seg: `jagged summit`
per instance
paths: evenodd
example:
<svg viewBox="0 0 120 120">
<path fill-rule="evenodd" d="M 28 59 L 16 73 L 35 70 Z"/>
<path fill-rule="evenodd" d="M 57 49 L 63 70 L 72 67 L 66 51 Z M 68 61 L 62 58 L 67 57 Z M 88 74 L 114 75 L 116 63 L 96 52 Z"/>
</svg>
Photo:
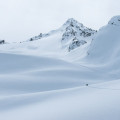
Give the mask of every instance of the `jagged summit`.
<svg viewBox="0 0 120 120">
<path fill-rule="evenodd" d="M 44 34 L 40 33 L 40 35 L 30 38 L 30 41 L 32 41 L 40 39 L 44 37 L 47 37 L 56 32 L 60 32 L 61 30 L 62 34 L 62 40 L 68 39 L 72 37 L 77 38 L 82 36 L 83 37 L 88 37 L 92 35 L 98 31 L 94 30 L 93 30 L 84 26 L 84 25 L 80 23 L 76 20 L 73 18 L 69 18 L 59 29 L 52 31 L 46 34 Z"/>
<path fill-rule="evenodd" d="M 69 51 L 70 51 L 87 43 L 86 38 L 90 37 L 96 33 L 97 31 L 91 29 L 86 27 L 82 24 L 72 18 L 69 19 L 65 22 L 67 23 L 64 23 L 62 28 L 64 32 L 63 31 L 62 40 L 62 45 L 65 46 L 69 46 L 68 49 L 69 47 Z M 75 41 L 73 40 L 77 40 L 77 42 Z"/>
<path fill-rule="evenodd" d="M 111 19 L 108 23 L 108 24 L 120 26 L 120 14 L 119 16 L 115 16 L 111 18 Z"/>
<path fill-rule="evenodd" d="M 74 18 L 70 18 L 65 22 L 68 23 L 73 22 L 77 22 Z"/>
<path fill-rule="evenodd" d="M 70 18 L 62 25 L 66 27 L 69 26 L 74 27 L 75 26 L 79 26 L 83 27 L 83 24 L 79 23 L 78 21 L 73 18 Z"/>
<path fill-rule="evenodd" d="M 89 37 L 90 37 L 96 33 L 97 31 L 91 29 L 86 27 L 85 26 L 74 19 L 72 18 L 69 19 L 58 29 L 50 32 L 46 34 L 44 34 L 40 33 L 40 35 L 30 38 L 29 41 L 32 41 L 37 40 L 51 36 L 55 34 L 61 33 L 60 34 L 61 36 L 60 40 L 61 38 L 61 44 L 62 48 L 65 48 L 69 50 L 67 51 L 70 51 L 76 48 L 82 46 L 80 45 L 85 45 L 82 43 L 87 43 L 86 38 Z M 73 41 L 76 40 L 77 40 L 77 42 Z"/>
<path fill-rule="evenodd" d="M 64 32 L 62 38 L 62 40 L 68 39 L 67 40 L 72 37 L 74 37 L 75 39 L 75 37 L 79 39 L 79 37 L 88 37 L 94 34 L 95 32 L 96 34 L 96 31 L 91 29 L 84 26 L 82 25 L 84 24 L 79 23 L 79 22 L 72 18 L 71 18 L 67 20 L 63 25 Z"/>
</svg>

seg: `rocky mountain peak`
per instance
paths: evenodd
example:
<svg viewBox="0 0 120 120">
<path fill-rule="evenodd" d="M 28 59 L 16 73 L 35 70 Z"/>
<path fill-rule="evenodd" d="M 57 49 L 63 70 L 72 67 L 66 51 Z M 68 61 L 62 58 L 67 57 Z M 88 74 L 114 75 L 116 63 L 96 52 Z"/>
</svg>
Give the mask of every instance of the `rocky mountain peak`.
<svg viewBox="0 0 120 120">
<path fill-rule="evenodd" d="M 29 42 L 30 41 L 32 41 L 41 39 L 52 35 L 53 34 L 57 34 L 55 33 L 60 32 L 61 34 L 61 40 L 62 46 L 63 48 L 67 48 L 68 50 L 69 51 L 70 51 L 80 46 L 86 44 L 84 43 L 88 43 L 85 40 L 85 38 L 89 37 L 95 34 L 97 31 L 91 29 L 86 27 L 85 26 L 74 19 L 72 18 L 68 19 L 63 25 L 63 26 L 56 30 L 50 32 L 46 34 L 44 34 L 40 33 L 40 35 L 30 38 Z"/>
<path fill-rule="evenodd" d="M 87 43 L 85 39 L 88 37 L 89 37 L 95 34 L 97 31 L 91 29 L 86 27 L 82 24 L 78 22 L 72 18 L 68 19 L 64 25 L 63 24 L 63 28 L 62 26 L 64 33 L 63 31 L 62 40 L 62 44 L 63 46 L 67 44 L 67 46 L 70 46 L 67 48 L 69 48 L 69 52 L 70 51 L 80 46 L 85 44 L 86 43 Z M 67 43 L 71 43 L 69 45 Z"/>
<path fill-rule="evenodd" d="M 79 26 L 83 27 L 83 24 L 79 23 L 79 22 L 72 18 L 69 18 L 63 25 L 63 26 L 68 27 L 69 26 L 70 27 L 74 27 Z"/>
</svg>

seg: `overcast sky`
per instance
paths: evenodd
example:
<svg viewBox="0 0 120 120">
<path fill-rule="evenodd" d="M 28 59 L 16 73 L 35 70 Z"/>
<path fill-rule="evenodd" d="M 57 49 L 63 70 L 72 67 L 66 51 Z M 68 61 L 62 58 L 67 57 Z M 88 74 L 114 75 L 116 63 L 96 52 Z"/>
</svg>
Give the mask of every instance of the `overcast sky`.
<svg viewBox="0 0 120 120">
<path fill-rule="evenodd" d="M 86 26 L 94 29 L 98 29 L 106 24 L 112 16 L 119 15 L 120 15 L 120 0 L 0 0 L 0 39 L 5 39 L 5 40 L 10 42 L 15 41 L 22 41 L 26 40 L 31 37 L 37 35 L 41 32 L 44 33 L 54 29 L 58 28 L 69 18 L 73 18 L 84 24 Z"/>
</svg>

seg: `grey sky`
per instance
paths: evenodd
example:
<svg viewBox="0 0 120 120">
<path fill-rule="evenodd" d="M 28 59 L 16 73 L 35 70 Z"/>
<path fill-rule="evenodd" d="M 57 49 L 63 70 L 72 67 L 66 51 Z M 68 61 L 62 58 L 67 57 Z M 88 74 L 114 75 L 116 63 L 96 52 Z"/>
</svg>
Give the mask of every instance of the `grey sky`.
<svg viewBox="0 0 120 120">
<path fill-rule="evenodd" d="M 108 20 L 113 16 L 118 15 L 120 14 L 120 0 L 0 0 L 0 39 L 5 39 L 5 40 L 10 42 L 15 41 L 22 41 L 26 40 L 31 37 L 37 35 L 41 32 L 47 32 L 51 30 L 55 29 L 59 27 L 69 18 L 74 18 L 85 25 L 86 26 L 94 29 L 98 29 L 104 25 L 107 24 Z"/>
</svg>

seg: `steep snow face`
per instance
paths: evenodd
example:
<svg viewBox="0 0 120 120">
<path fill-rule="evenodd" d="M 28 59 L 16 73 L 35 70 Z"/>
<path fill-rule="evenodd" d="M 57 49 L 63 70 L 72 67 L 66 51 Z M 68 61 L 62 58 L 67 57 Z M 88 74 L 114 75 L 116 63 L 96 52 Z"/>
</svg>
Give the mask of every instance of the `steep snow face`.
<svg viewBox="0 0 120 120">
<path fill-rule="evenodd" d="M 51 36 L 51 35 L 56 34 L 59 32 L 61 32 L 61 38 L 62 48 L 65 48 L 69 50 L 67 51 L 70 51 L 78 47 L 80 47 L 80 45 L 75 42 L 74 43 L 74 39 L 77 39 L 80 44 L 82 39 L 83 41 L 84 39 L 84 43 L 87 43 L 87 41 L 85 41 L 86 38 L 91 36 L 95 34 L 97 31 L 90 29 L 84 26 L 83 25 L 72 18 L 70 19 L 68 19 L 63 25 L 63 26 L 56 30 L 50 32 L 46 34 L 39 33 L 41 34 L 39 35 L 29 39 L 29 41 L 39 40 L 40 39 Z M 72 45 L 73 45 L 72 49 L 70 49 Z M 81 45 L 83 45 L 82 43 Z M 74 47 L 75 46 L 77 47 Z"/>
<path fill-rule="evenodd" d="M 109 22 L 108 24 L 119 26 L 120 26 L 120 16 L 114 16 Z"/>
<path fill-rule="evenodd" d="M 120 59 L 120 46 L 119 48 L 120 42 L 120 28 L 119 24 L 120 22 L 119 20 L 120 16 L 115 16 L 117 17 L 113 17 L 110 21 L 105 27 L 101 28 L 99 32 L 97 34 L 91 45 L 91 46 L 88 52 L 89 52 L 89 55 L 87 57 L 88 60 L 93 62 L 97 61 L 96 62 L 106 63 L 111 62 L 115 61 L 114 62 L 119 59 Z"/>
</svg>

